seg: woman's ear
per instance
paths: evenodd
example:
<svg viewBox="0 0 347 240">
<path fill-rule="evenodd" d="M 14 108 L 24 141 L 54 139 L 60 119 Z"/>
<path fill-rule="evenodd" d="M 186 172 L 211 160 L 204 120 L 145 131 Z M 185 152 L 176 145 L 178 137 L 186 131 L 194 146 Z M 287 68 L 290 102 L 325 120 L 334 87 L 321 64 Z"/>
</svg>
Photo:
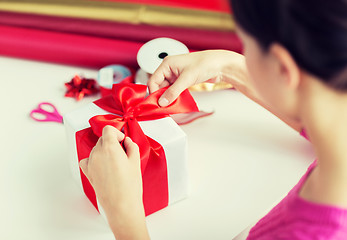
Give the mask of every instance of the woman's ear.
<svg viewBox="0 0 347 240">
<path fill-rule="evenodd" d="M 281 45 L 277 43 L 275 43 L 270 46 L 269 50 L 269 54 L 273 57 L 274 61 L 277 63 L 278 69 L 281 79 L 284 79 L 284 84 L 285 84 L 290 88 L 295 89 L 299 87 L 301 79 L 300 77 L 301 73 L 301 69 L 299 67 L 296 63 L 294 59 L 287 49 Z"/>
</svg>

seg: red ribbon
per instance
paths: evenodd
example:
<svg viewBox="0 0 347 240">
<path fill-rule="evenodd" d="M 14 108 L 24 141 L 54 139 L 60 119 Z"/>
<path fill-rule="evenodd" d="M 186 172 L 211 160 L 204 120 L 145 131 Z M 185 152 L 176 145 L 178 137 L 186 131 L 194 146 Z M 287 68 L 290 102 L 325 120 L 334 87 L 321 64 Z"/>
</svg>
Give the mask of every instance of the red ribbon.
<svg viewBox="0 0 347 240">
<path fill-rule="evenodd" d="M 143 182 L 143 200 L 146 216 L 165 207 L 168 205 L 168 187 L 166 157 L 162 146 L 154 140 L 144 134 L 138 122 L 163 118 L 175 113 L 199 112 L 194 100 L 187 89 L 173 103 L 166 107 L 159 107 L 158 100 L 166 88 L 161 89 L 151 94 L 145 99 L 147 86 L 127 83 L 123 83 L 113 85 L 112 94 L 102 98 L 94 102 L 96 105 L 112 114 L 94 116 L 89 121 L 91 127 L 80 131 L 76 133 L 76 140 L 78 156 L 79 161 L 84 158 L 88 157 L 97 140 L 102 134 L 102 129 L 107 125 L 111 125 L 122 131 L 134 141 L 140 149 L 142 178 Z M 85 193 L 93 204 L 98 209 L 95 193 L 90 183 L 81 171 L 82 182 Z"/>
</svg>

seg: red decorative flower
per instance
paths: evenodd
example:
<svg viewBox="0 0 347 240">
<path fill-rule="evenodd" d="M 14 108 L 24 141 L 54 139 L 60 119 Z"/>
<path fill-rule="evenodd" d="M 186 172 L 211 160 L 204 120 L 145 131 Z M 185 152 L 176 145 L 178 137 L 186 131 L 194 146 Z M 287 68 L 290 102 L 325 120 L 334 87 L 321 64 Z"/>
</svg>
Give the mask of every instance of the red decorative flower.
<svg viewBox="0 0 347 240">
<path fill-rule="evenodd" d="M 98 90 L 96 80 L 92 79 L 82 78 L 80 76 L 76 75 L 70 82 L 65 83 L 67 90 L 65 94 L 65 97 L 73 97 L 78 101 L 80 100 L 85 96 L 96 94 L 100 91 Z"/>
</svg>

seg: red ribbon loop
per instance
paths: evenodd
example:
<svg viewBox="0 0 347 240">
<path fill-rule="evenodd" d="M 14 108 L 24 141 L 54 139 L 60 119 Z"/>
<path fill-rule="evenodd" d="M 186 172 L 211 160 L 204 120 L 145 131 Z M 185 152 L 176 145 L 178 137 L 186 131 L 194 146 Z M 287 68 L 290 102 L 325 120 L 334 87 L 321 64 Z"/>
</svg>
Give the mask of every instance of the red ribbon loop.
<svg viewBox="0 0 347 240">
<path fill-rule="evenodd" d="M 124 132 L 126 136 L 132 138 L 134 142 L 138 144 L 140 151 L 143 174 L 146 167 L 147 158 L 149 157 L 150 146 L 137 121 L 146 120 L 152 120 L 166 117 L 172 114 L 176 113 L 195 112 L 199 111 L 194 100 L 187 90 L 182 93 L 177 100 L 167 107 L 160 107 L 158 104 L 158 99 L 167 88 L 160 89 L 146 98 L 147 86 L 128 83 L 114 84 L 112 90 L 112 95 L 100 99 L 94 102 L 98 106 L 103 109 L 118 115 L 101 115 L 93 117 L 89 121 L 94 133 L 99 137 L 102 135 L 102 129 L 107 125 L 111 125 Z"/>
</svg>

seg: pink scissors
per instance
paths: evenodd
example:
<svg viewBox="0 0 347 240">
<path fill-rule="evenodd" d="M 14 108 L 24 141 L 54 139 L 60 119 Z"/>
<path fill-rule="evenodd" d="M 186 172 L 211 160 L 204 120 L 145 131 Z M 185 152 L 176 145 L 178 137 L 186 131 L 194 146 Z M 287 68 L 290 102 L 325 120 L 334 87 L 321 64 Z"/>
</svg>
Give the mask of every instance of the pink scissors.
<svg viewBox="0 0 347 240">
<path fill-rule="evenodd" d="M 63 123 L 63 118 L 57 110 L 55 106 L 53 104 L 46 102 L 41 102 L 36 109 L 32 110 L 30 114 L 31 118 L 35 120 L 35 121 L 46 122 L 56 122 Z"/>
</svg>

